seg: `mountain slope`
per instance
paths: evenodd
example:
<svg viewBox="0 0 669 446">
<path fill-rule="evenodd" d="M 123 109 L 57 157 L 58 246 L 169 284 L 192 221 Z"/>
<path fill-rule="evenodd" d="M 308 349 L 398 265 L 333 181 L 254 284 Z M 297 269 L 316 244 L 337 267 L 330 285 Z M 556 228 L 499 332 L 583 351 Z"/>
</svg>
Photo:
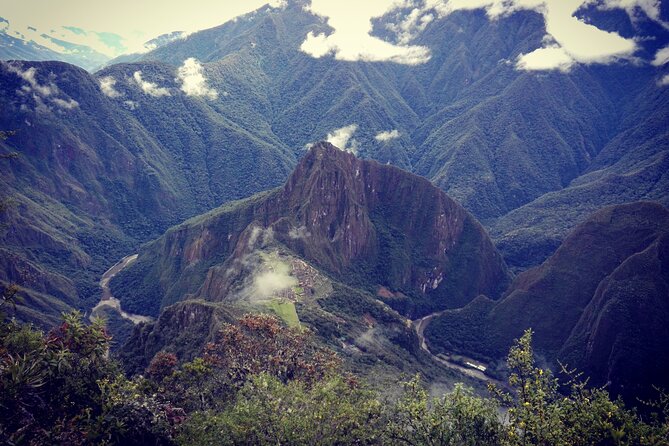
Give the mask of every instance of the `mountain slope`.
<svg viewBox="0 0 669 446">
<path fill-rule="evenodd" d="M 437 309 L 461 306 L 479 294 L 498 297 L 508 281 L 506 267 L 482 228 L 470 214 L 425 180 L 395 168 L 361 160 L 326 143 L 322 143 L 313 147 L 300 163 L 283 188 L 228 205 L 171 229 L 161 238 L 142 249 L 138 262 L 111 281 L 115 295 L 125 296 L 124 306 L 134 312 L 147 312 L 156 315 L 161 307 L 182 299 L 189 294 L 208 300 L 219 301 L 228 299 L 245 274 L 248 261 L 256 244 L 280 244 L 339 281 L 375 292 L 381 287 L 392 296 L 386 302 L 408 316 L 422 315 Z M 148 300 L 144 293 L 156 283 L 161 285 Z"/>
<path fill-rule="evenodd" d="M 435 319 L 425 331 L 430 343 L 438 349 L 450 349 L 492 359 L 502 357 L 512 342 L 528 328 L 533 328 L 535 348 L 553 363 L 560 360 L 587 373 L 595 385 L 609 384 L 612 391 L 632 399 L 651 391 L 651 385 L 667 386 L 666 377 L 662 372 L 667 357 L 665 320 L 669 298 L 666 276 L 666 248 L 669 231 L 669 210 L 657 203 L 639 202 L 608 207 L 594 214 L 570 233 L 555 254 L 538 267 L 532 268 L 517 276 L 503 298 L 497 303 L 480 300 L 456 312 L 447 313 Z M 478 333 L 473 340 L 471 335 L 460 336 L 454 326 Z M 473 321 L 468 326 L 462 324 L 462 320 Z"/>
<path fill-rule="evenodd" d="M 118 97 L 111 98 L 100 89 L 100 78 L 67 64 L 10 62 L 0 65 L 2 83 L 0 119 L 2 128 L 16 130 L 15 135 L 0 143 L 3 152 L 17 152 L 19 157 L 0 162 L 3 197 L 11 197 L 15 204 L 1 217 L 7 228 L 2 234 L 2 245 L 17 261 L 12 269 L 2 270 L 2 281 L 16 281 L 34 299 L 50 301 L 40 305 L 46 315 L 58 316 L 64 304 L 85 310 L 91 308 L 97 298 L 97 281 L 104 270 L 139 243 L 156 236 L 171 224 L 231 199 L 242 197 L 281 183 L 294 162 L 292 153 L 278 144 L 271 144 L 216 113 L 201 99 L 188 97 L 175 87 L 169 98 L 158 98 L 169 102 L 169 107 L 143 92 L 137 82 L 116 85 Z M 177 76 L 174 68 L 157 66 L 154 71 L 172 79 Z M 19 316 L 31 312 L 30 320 L 35 320 L 34 309 L 19 304 Z M 145 76 L 149 80 L 154 73 L 145 68 Z M 130 76 L 138 70 L 125 67 Z M 263 163 L 251 163 L 252 157 L 260 159 Z"/>
<path fill-rule="evenodd" d="M 120 353 L 133 373 L 142 371 L 157 352 L 166 348 L 185 360 L 200 352 L 221 322 L 221 314 L 237 315 L 249 312 L 274 312 L 292 327 L 306 326 L 347 359 L 347 367 L 369 378 L 376 385 L 385 385 L 401 373 L 424 372 L 430 381 L 450 382 L 453 372 L 447 372 L 419 348 L 418 338 L 409 319 L 448 307 L 461 306 L 482 292 L 496 298 L 510 280 L 505 265 L 481 226 L 465 210 L 424 179 L 394 167 L 359 159 L 326 143 L 320 143 L 309 149 L 283 187 L 237 202 L 233 202 L 170 229 L 160 238 L 143 246 L 136 261 L 111 280 L 113 294 L 121 299 L 125 310 L 158 316 L 156 323 L 138 327 Z"/>
<path fill-rule="evenodd" d="M 491 225 L 491 234 L 511 267 L 524 268 L 542 261 L 553 252 L 572 227 L 583 221 L 592 213 L 603 206 L 639 200 L 653 200 L 669 206 L 669 154 L 668 150 L 669 132 L 665 124 L 669 121 L 669 90 L 659 89 L 653 79 L 628 105 L 621 131 L 593 158 L 587 170 L 564 189 L 546 194 L 534 201 L 510 212 Z"/>
<path fill-rule="evenodd" d="M 130 64 L 115 64 L 91 76 L 64 64 L 18 64 L 13 71 L 2 65 L 0 128 L 20 131 L 2 145 L 3 152 L 28 150 L 31 154 L 2 164 L 3 186 L 22 203 L 2 219 L 15 230 L 2 243 L 22 267 L 7 267 L 1 280 L 16 280 L 50 301 L 55 316 L 65 301 L 86 311 L 95 301 L 97 277 L 106 267 L 177 222 L 222 204 L 282 184 L 308 144 L 327 138 L 334 140 L 338 128 L 350 133 L 345 145 L 362 157 L 396 165 L 427 177 L 457 200 L 490 229 L 508 262 L 517 272 L 536 265 L 553 253 L 570 229 L 602 206 L 642 199 L 665 200 L 666 89 L 656 85 L 663 69 L 646 65 L 580 66 L 567 73 L 521 72 L 512 66 L 518 55 L 540 46 L 546 31 L 542 16 L 525 10 L 491 21 L 482 10 L 458 12 L 430 22 L 412 43 L 429 46 L 433 59 L 420 66 L 314 59 L 299 50 L 308 32 L 332 32 L 323 19 L 304 10 L 305 1 L 288 1 L 285 8 L 266 7 L 218 27 L 167 43 Z M 636 26 L 649 27 L 647 19 L 630 22 L 627 15 L 595 10 L 582 13 L 608 29 L 621 29 L 634 36 Z M 186 60 L 203 76 L 207 91 L 184 91 L 182 75 Z M 648 29 L 656 39 L 639 41 L 640 53 L 647 59 L 667 41 L 666 29 Z M 394 17 L 375 19 L 374 33 L 397 39 L 386 27 Z M 31 94 L 62 82 L 61 93 L 43 96 Z M 34 280 L 18 273 L 19 269 L 30 270 Z M 42 242 L 49 248 L 40 253 L 36 247 Z"/>
</svg>

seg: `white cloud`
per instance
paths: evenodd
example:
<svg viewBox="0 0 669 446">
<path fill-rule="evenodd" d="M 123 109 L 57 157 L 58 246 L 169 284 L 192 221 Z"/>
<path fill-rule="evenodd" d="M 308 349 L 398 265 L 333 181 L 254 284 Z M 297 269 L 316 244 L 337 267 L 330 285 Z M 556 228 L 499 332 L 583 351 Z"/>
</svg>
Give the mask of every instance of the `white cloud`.
<svg viewBox="0 0 669 446">
<path fill-rule="evenodd" d="M 517 68 L 523 70 L 556 70 L 567 71 L 575 64 L 610 63 L 620 59 L 631 57 L 638 47 L 634 40 L 625 38 L 617 33 L 605 31 L 578 19 L 574 14 L 583 7 L 593 5 L 602 9 L 624 9 L 633 19 L 641 10 L 652 19 L 666 26 L 660 19 L 658 0 L 426 0 L 421 7 L 415 8 L 399 23 L 391 27 L 398 35 L 400 41 L 407 42 L 413 39 L 432 19 L 434 15 L 442 18 L 456 11 L 484 9 L 491 21 L 521 10 L 531 10 L 540 13 L 545 18 L 547 37 L 542 47 L 520 56 L 516 63 Z"/>
<path fill-rule="evenodd" d="M 548 47 L 540 48 L 530 53 L 519 56 L 516 65 L 517 69 L 528 71 L 556 70 L 568 72 L 576 61 L 562 48 L 558 46 Z"/>
<path fill-rule="evenodd" d="M 288 6 L 288 1 L 286 0 L 270 0 L 268 3 L 270 7 L 277 9 L 284 9 Z"/>
<path fill-rule="evenodd" d="M 386 142 L 395 139 L 399 138 L 401 136 L 400 132 L 396 129 L 394 129 L 395 130 L 381 132 L 376 135 L 375 139 L 380 142 Z"/>
<path fill-rule="evenodd" d="M 652 65 L 657 66 L 662 66 L 668 63 L 669 63 L 669 46 L 668 46 L 661 49 L 657 52 L 653 61 L 652 60 Z"/>
<path fill-rule="evenodd" d="M 47 113 L 52 111 L 52 106 L 55 105 L 61 109 L 70 110 L 79 107 L 79 103 L 63 94 L 61 92 L 56 84 L 54 83 L 55 75 L 51 74 L 47 77 L 47 83 L 40 83 L 37 79 L 37 75 L 38 71 L 36 67 L 30 67 L 24 70 L 22 64 L 18 63 L 8 63 L 0 61 L 0 65 L 4 67 L 8 71 L 14 74 L 25 82 L 17 92 L 18 96 L 31 97 L 35 104 L 34 109 L 39 113 Z M 27 104 L 22 104 L 21 108 L 27 110 Z M 65 96 L 66 99 L 61 98 L 57 96 Z"/>
<path fill-rule="evenodd" d="M 299 284 L 298 280 L 294 277 L 290 275 L 290 266 L 282 262 L 276 262 L 273 266 L 273 270 L 263 271 L 254 276 L 253 281 L 253 293 L 255 297 L 262 298 L 270 298 L 276 293 L 293 287 Z"/>
<path fill-rule="evenodd" d="M 146 94 L 155 97 L 171 96 L 171 95 L 168 89 L 163 87 L 160 87 L 155 83 L 143 80 L 142 75 L 142 71 L 137 71 L 133 73 L 133 78 L 136 83 L 142 90 Z"/>
<path fill-rule="evenodd" d="M 203 97 L 214 100 L 218 97 L 218 92 L 207 86 L 207 81 L 203 74 L 203 66 L 194 58 L 188 58 L 178 70 L 178 80 L 182 82 L 181 90 L 189 96 Z"/>
<path fill-rule="evenodd" d="M 62 99 L 58 98 L 53 98 L 52 100 L 54 104 L 63 109 L 70 110 L 79 107 L 79 103 L 71 98 L 67 100 Z"/>
<path fill-rule="evenodd" d="M 19 67 L 12 64 L 6 64 L 7 70 L 14 73 L 19 77 L 29 84 L 22 89 L 27 92 L 33 91 L 41 97 L 48 97 L 52 95 L 57 95 L 59 91 L 58 87 L 51 81 L 46 85 L 40 84 L 36 79 L 37 68 L 33 67 L 24 70 Z"/>
<path fill-rule="evenodd" d="M 665 86 L 669 85 L 669 74 L 665 74 L 658 82 L 658 85 L 661 86 Z"/>
<path fill-rule="evenodd" d="M 102 91 L 105 95 L 111 98 L 117 98 L 121 96 L 121 95 L 114 87 L 117 81 L 111 76 L 107 76 L 99 79 L 99 83 Z"/>
<path fill-rule="evenodd" d="M 296 227 L 291 228 L 288 234 L 288 237 L 292 239 L 306 239 L 312 236 L 311 235 L 311 234 L 306 227 L 307 226 L 302 226 L 295 228 Z"/>
<path fill-rule="evenodd" d="M 345 0 L 334 1 L 328 0 L 312 0 L 311 6 L 307 8 L 312 13 L 327 19 L 327 24 L 335 29 L 330 35 L 309 33 L 301 46 L 301 50 L 315 58 L 319 58 L 332 54 L 337 60 L 350 61 L 367 61 L 371 62 L 388 61 L 404 64 L 414 65 L 426 62 L 430 57 L 428 48 L 420 46 L 397 45 L 370 35 L 372 28 L 372 18 L 380 17 L 388 12 L 398 8 L 403 3 L 396 0 L 377 0 L 373 1 Z"/>
<path fill-rule="evenodd" d="M 667 24 L 660 20 L 660 0 L 606 0 L 600 1 L 594 0 L 590 0 L 585 3 L 590 3 L 597 4 L 598 8 L 606 10 L 616 9 L 617 8 L 625 10 L 633 21 L 637 14 L 637 10 L 641 10 L 650 18 L 666 27 Z"/>
<path fill-rule="evenodd" d="M 135 101 L 130 100 L 126 100 L 125 102 L 124 100 L 124 105 L 130 110 L 136 110 L 139 106 L 139 104 Z"/>
<path fill-rule="evenodd" d="M 326 141 L 342 150 L 357 154 L 358 144 L 356 140 L 352 138 L 353 134 L 357 131 L 358 127 L 355 123 L 350 125 L 337 129 L 327 135 Z"/>
</svg>

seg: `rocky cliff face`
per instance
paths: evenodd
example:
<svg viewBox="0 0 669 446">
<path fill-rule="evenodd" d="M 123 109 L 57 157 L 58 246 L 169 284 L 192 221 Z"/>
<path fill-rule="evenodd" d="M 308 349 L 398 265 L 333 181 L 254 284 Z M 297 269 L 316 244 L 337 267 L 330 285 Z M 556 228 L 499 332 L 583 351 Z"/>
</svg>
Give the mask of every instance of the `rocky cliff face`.
<svg viewBox="0 0 669 446">
<path fill-rule="evenodd" d="M 509 280 L 505 265 L 481 226 L 464 209 L 427 181 L 396 168 L 362 160 L 327 143 L 321 143 L 309 150 L 282 189 L 219 209 L 174 228 L 144 250 L 135 266 L 116 281 L 121 290 L 142 289 L 136 282 L 148 283 L 157 278 L 161 286 L 163 305 L 180 299 L 189 293 L 208 300 L 221 301 L 228 296 L 242 258 L 254 250 L 259 238 L 270 239 L 341 281 L 376 292 L 381 287 L 393 296 L 387 301 L 391 306 L 411 317 L 438 309 L 461 306 L 481 293 L 496 298 Z M 128 306 L 132 310 L 133 300 L 130 295 Z M 150 310 L 157 311 L 155 304 Z"/>
<path fill-rule="evenodd" d="M 203 352 L 205 344 L 211 341 L 224 322 L 232 323 L 236 318 L 227 309 L 201 301 L 188 301 L 169 307 L 156 322 L 137 326 L 134 332 L 119 354 L 127 371 L 134 373 L 140 373 L 144 371 L 153 357 L 167 346 L 174 353 L 183 361 L 191 360 Z"/>
</svg>

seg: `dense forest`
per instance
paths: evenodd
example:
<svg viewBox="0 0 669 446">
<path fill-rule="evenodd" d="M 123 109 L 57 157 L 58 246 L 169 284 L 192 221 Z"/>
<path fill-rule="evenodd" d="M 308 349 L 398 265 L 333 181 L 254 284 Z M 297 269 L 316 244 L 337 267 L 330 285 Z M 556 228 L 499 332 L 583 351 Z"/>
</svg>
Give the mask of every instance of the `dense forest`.
<svg viewBox="0 0 669 446">
<path fill-rule="evenodd" d="M 64 315 L 62 323 L 46 334 L 27 324 L 5 319 L 0 329 L 0 442 L 12 445 L 70 444 L 183 445 L 289 444 L 294 445 L 389 444 L 426 445 L 669 445 L 669 395 L 658 391 L 657 401 L 644 402 L 642 411 L 628 410 L 620 400 L 612 401 L 605 389 L 588 389 L 575 371 L 563 370 L 571 379 L 560 382 L 551 372 L 536 365 L 531 344 L 532 332 L 527 330 L 508 353 L 509 380 L 504 387 L 489 386 L 489 396 L 479 396 L 460 383 L 442 397 L 432 397 L 418 375 L 404 377 L 400 397 L 389 399 L 368 388 L 364 381 L 343 369 L 341 359 L 332 351 L 320 345 L 308 330 L 286 327 L 275 316 L 246 315 L 235 324 L 225 324 L 203 355 L 183 364 L 173 353 L 158 352 L 144 373 L 128 377 L 109 352 L 110 340 L 101 318 L 87 326 L 77 312 Z M 11 305 L 11 290 L 4 290 L 3 305 Z"/>
</svg>

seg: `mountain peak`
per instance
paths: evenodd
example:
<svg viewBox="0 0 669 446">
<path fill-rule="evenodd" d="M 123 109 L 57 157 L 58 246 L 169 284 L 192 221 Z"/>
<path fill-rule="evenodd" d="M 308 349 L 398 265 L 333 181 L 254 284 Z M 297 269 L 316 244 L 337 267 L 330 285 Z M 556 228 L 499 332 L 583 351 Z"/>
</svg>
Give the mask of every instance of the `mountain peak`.
<svg viewBox="0 0 669 446">
<path fill-rule="evenodd" d="M 185 290 L 206 300 L 219 301 L 228 299 L 230 278 L 230 265 L 243 264 L 242 257 L 256 249 L 253 234 L 263 232 L 301 258 L 340 281 L 376 292 L 382 289 L 394 296 L 387 303 L 407 316 L 423 315 L 435 310 L 463 305 L 482 293 L 495 299 L 509 282 L 509 276 L 505 264 L 483 228 L 467 211 L 428 181 L 398 168 L 360 159 L 324 141 L 313 146 L 299 163 L 282 189 L 268 195 L 260 196 L 220 210 L 169 232 L 148 250 L 157 249 L 162 252 L 147 253 L 139 259 L 160 257 L 165 253 L 184 256 L 178 265 L 209 265 L 206 281 L 199 290 L 192 287 L 196 280 L 171 289 Z M 223 258 L 227 259 L 221 267 L 215 264 Z M 173 302 L 183 297 L 174 295 L 169 299 Z"/>
</svg>

